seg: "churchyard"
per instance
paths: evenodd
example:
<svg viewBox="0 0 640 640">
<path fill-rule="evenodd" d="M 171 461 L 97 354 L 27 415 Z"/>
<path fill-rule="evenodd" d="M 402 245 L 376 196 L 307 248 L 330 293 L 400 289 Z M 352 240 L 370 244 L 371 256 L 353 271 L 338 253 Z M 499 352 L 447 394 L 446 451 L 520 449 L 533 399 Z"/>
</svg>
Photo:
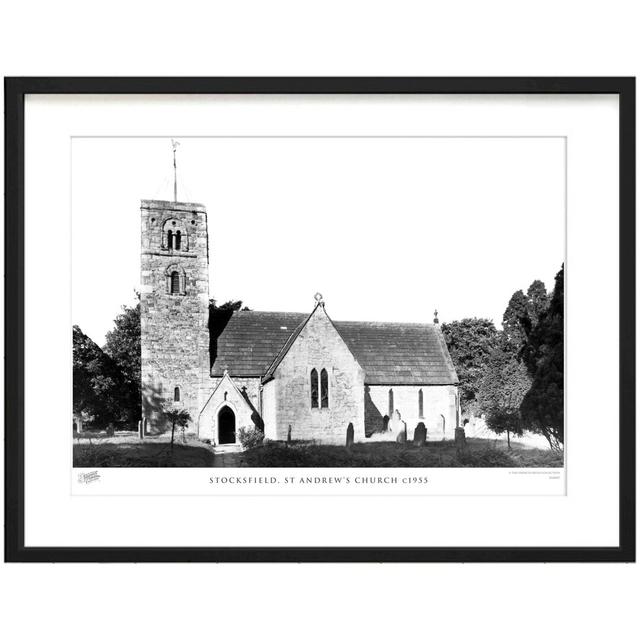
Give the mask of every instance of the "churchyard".
<svg viewBox="0 0 640 640">
<path fill-rule="evenodd" d="M 336 445 L 323 445 L 300 441 L 284 442 L 266 442 L 260 446 L 245 450 L 235 449 L 222 451 L 188 434 L 184 440 L 177 434 L 173 448 L 168 435 L 139 438 L 137 432 L 117 431 L 112 435 L 103 430 L 75 434 L 73 448 L 74 467 L 301 467 L 515 467 L 563 467 L 563 454 L 546 449 L 535 448 L 513 441 L 509 451 L 506 441 L 468 438 L 464 446 L 456 445 L 455 441 L 427 441 L 422 447 L 410 442 L 366 442 L 356 443 L 349 447 Z"/>
</svg>

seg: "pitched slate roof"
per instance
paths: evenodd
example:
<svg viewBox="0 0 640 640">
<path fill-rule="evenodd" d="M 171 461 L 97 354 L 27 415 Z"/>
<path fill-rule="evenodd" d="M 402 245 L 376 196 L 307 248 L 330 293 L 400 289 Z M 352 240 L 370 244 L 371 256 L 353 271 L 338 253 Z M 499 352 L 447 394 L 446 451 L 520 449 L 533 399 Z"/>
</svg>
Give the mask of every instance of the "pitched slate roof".
<svg viewBox="0 0 640 640">
<path fill-rule="evenodd" d="M 392 385 L 412 384 L 437 385 L 458 383 L 458 379 L 439 328 L 435 325 L 379 322 L 340 322 L 334 321 L 334 325 L 349 348 L 365 371 L 365 383 Z M 226 369 L 232 377 L 262 377 L 295 340 L 309 313 L 239 311 L 232 314 L 221 314 L 211 319 L 212 365 L 211 376 L 221 376 Z"/>
<path fill-rule="evenodd" d="M 441 332 L 437 325 L 427 324 L 375 322 L 334 322 L 343 339 L 365 372 L 365 383 L 370 384 L 457 384 L 458 379 Z"/>
<path fill-rule="evenodd" d="M 232 314 L 221 312 L 213 312 L 210 317 L 210 324 L 212 365 L 211 376 L 221 376 L 226 369 L 232 377 L 249 377 L 262 376 L 298 325 L 306 319 L 308 314 L 300 313 L 244 311 L 237 311 Z"/>
</svg>

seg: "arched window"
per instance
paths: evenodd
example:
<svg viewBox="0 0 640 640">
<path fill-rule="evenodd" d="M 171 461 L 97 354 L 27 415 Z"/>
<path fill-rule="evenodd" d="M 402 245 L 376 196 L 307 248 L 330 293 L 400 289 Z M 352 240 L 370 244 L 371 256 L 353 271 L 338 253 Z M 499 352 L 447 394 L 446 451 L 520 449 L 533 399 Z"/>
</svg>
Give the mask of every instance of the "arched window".
<svg viewBox="0 0 640 640">
<path fill-rule="evenodd" d="M 180 294 L 180 275 L 178 271 L 173 271 L 171 274 L 171 283 L 170 290 L 171 294 Z"/>
<path fill-rule="evenodd" d="M 418 406 L 419 416 L 420 418 L 424 417 L 424 404 L 423 391 L 421 388 L 418 393 Z"/>
<path fill-rule="evenodd" d="M 315 368 L 310 372 L 311 397 L 311 408 L 318 408 L 318 374 Z"/>
<path fill-rule="evenodd" d="M 171 218 L 164 221 L 162 225 L 162 231 L 161 242 L 162 248 L 171 251 L 176 250 L 189 252 L 189 237 L 185 223 L 185 221 L 177 218 Z"/>
<path fill-rule="evenodd" d="M 329 399 L 328 376 L 327 371 L 323 368 L 321 371 L 320 379 L 321 395 L 320 393 L 321 401 L 321 408 L 329 408 Z"/>
<path fill-rule="evenodd" d="M 180 402 L 181 400 L 181 392 L 179 387 L 177 385 L 174 389 L 174 402 Z"/>
<path fill-rule="evenodd" d="M 393 389 L 390 389 L 388 395 L 388 414 L 391 418 L 393 416 L 394 406 L 394 398 Z"/>
</svg>

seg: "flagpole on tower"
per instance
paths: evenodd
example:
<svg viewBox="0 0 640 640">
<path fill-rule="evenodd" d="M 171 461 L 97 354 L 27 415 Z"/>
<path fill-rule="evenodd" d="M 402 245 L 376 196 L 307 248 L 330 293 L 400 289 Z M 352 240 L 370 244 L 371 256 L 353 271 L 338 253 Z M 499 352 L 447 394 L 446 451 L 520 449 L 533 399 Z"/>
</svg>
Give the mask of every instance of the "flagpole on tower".
<svg viewBox="0 0 640 640">
<path fill-rule="evenodd" d="M 171 142 L 173 151 L 173 157 L 174 179 L 174 202 L 177 202 L 177 175 L 176 156 L 176 152 L 178 145 L 179 147 L 179 142 L 171 138 Z"/>
</svg>

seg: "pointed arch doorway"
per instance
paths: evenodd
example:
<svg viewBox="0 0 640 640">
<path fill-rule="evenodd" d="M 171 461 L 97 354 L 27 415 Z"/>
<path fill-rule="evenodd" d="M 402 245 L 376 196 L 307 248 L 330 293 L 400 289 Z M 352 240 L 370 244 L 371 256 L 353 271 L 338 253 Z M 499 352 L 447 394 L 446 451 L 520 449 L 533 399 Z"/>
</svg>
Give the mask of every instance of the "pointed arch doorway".
<svg viewBox="0 0 640 640">
<path fill-rule="evenodd" d="M 235 414 L 229 406 L 223 406 L 218 413 L 218 444 L 236 444 L 236 419 Z"/>
</svg>

